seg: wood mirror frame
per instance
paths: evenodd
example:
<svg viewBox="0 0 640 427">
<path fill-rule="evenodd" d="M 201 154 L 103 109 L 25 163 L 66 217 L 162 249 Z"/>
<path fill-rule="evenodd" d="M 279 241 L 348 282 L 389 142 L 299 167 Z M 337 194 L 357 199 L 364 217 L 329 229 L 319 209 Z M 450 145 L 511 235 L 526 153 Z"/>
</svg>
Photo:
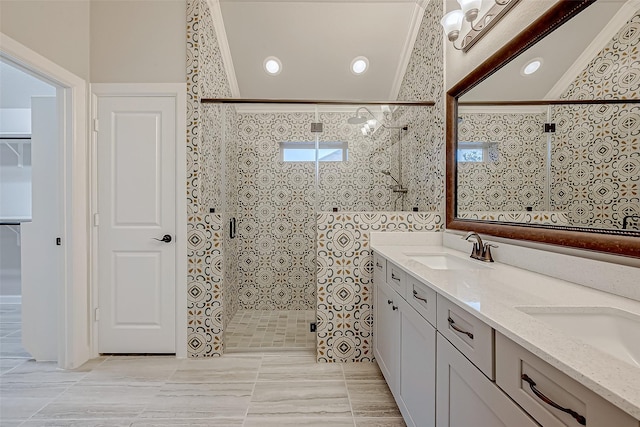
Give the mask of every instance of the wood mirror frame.
<svg viewBox="0 0 640 427">
<path fill-rule="evenodd" d="M 640 237 L 619 234 L 614 230 L 603 231 L 582 229 L 578 227 L 558 227 L 554 226 L 481 221 L 457 218 L 457 164 L 456 160 L 457 138 L 458 98 L 492 74 L 515 57 L 596 1 L 597 0 L 561 0 L 544 14 L 448 91 L 446 98 L 446 228 L 455 230 L 474 231 L 494 236 L 563 246 L 640 258 Z"/>
</svg>

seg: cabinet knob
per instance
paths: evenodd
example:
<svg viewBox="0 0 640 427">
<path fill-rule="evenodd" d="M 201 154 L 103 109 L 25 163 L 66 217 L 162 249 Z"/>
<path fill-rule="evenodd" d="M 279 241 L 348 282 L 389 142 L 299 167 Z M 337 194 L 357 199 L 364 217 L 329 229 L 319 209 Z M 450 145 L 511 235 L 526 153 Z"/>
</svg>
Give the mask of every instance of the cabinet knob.
<svg viewBox="0 0 640 427">
<path fill-rule="evenodd" d="M 393 300 L 388 299 L 387 302 L 389 305 L 393 304 Z"/>
<path fill-rule="evenodd" d="M 398 307 L 394 305 L 392 306 L 392 310 L 396 311 L 397 309 L 398 311 Z"/>
</svg>

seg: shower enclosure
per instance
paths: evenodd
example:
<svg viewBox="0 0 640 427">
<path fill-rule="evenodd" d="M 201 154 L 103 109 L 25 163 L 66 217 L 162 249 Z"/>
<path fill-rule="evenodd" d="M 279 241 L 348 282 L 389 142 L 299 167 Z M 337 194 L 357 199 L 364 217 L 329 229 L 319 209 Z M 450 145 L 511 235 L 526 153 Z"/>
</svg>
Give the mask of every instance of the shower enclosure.
<svg viewBox="0 0 640 427">
<path fill-rule="evenodd" d="M 352 119 L 361 105 L 339 105 L 213 102 L 204 104 L 203 139 L 202 156 L 204 163 L 201 186 L 208 208 L 223 216 L 223 248 L 220 268 L 224 271 L 221 289 L 224 301 L 222 313 L 225 351 L 249 351 L 253 349 L 315 349 L 316 338 L 311 328 L 316 319 L 316 263 L 317 217 L 321 212 L 387 212 L 430 209 L 427 198 L 422 197 L 426 177 L 420 175 L 425 169 L 414 156 L 426 136 L 420 121 L 425 105 L 367 105 L 369 131 L 365 132 Z"/>
</svg>

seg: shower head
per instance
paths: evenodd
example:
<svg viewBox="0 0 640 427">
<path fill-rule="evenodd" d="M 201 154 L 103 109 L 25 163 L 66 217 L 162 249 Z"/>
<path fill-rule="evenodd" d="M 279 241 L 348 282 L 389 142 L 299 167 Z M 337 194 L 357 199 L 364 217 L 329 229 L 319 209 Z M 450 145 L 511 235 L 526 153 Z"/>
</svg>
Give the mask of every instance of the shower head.
<svg viewBox="0 0 640 427">
<path fill-rule="evenodd" d="M 350 124 L 357 125 L 366 123 L 367 121 L 371 119 L 375 119 L 377 122 L 376 116 L 366 107 L 359 107 L 356 111 L 354 115 L 354 116 L 348 118 L 347 121 Z M 361 114 L 361 110 L 367 113 L 372 117 L 368 118 Z"/>
<path fill-rule="evenodd" d="M 347 122 L 350 124 L 356 125 L 365 123 L 368 119 L 362 116 L 356 116 L 358 115 L 351 117 L 348 118 Z"/>
</svg>

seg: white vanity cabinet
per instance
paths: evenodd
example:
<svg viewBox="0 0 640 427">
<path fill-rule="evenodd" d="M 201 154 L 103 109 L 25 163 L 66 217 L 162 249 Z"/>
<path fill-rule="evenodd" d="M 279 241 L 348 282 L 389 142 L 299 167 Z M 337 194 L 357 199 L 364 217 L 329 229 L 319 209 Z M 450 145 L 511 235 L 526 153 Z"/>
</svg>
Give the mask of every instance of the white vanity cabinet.
<svg viewBox="0 0 640 427">
<path fill-rule="evenodd" d="M 434 426 L 435 419 L 435 328 L 412 307 L 399 293 L 398 282 L 404 286 L 408 278 L 404 272 L 395 269 L 395 277 L 401 280 L 394 280 L 393 285 L 375 278 L 374 317 L 374 354 L 382 372 L 395 398 L 401 412 L 408 426 L 425 427 Z M 435 318 L 435 299 L 432 304 Z M 387 266 L 387 271 L 392 271 L 391 266 Z"/>
<path fill-rule="evenodd" d="M 400 329 L 399 382 L 396 389 L 396 398 L 407 425 L 416 427 L 433 426 L 435 421 L 435 392 L 436 332 L 435 328 L 416 312 L 406 301 L 402 300 L 400 304 Z"/>
<path fill-rule="evenodd" d="M 400 335 L 400 316 L 398 302 L 401 298 L 398 294 L 385 283 L 376 281 L 375 285 L 374 308 L 374 354 L 378 364 L 392 392 L 396 389 L 399 381 L 399 351 L 401 346 Z"/>
<path fill-rule="evenodd" d="M 583 424 L 592 427 L 639 427 L 640 423 L 628 414 L 611 404 L 566 375 L 501 334 L 496 332 L 496 383 L 541 424 L 547 427 L 578 427 Z"/>
<path fill-rule="evenodd" d="M 639 421 L 512 341 L 478 318 L 460 302 L 439 292 L 437 285 L 419 279 L 378 254 L 374 254 L 374 354 L 408 426 L 427 427 L 536 427 L 577 427 L 584 425 L 595 427 L 640 427 Z M 568 409 L 564 412 L 544 400 L 552 400 L 558 407 Z"/>
<path fill-rule="evenodd" d="M 437 412 L 436 427 L 464 427 L 468 426 L 479 427 L 536 427 L 540 426 L 513 402 L 444 337 L 438 332 L 437 337 Z"/>
</svg>

